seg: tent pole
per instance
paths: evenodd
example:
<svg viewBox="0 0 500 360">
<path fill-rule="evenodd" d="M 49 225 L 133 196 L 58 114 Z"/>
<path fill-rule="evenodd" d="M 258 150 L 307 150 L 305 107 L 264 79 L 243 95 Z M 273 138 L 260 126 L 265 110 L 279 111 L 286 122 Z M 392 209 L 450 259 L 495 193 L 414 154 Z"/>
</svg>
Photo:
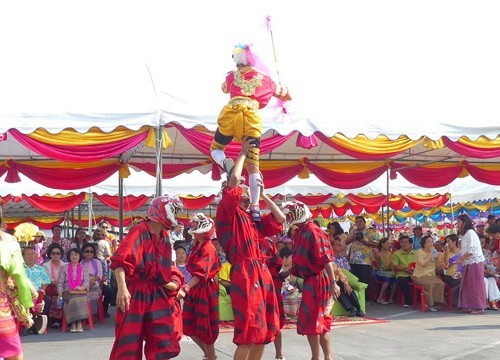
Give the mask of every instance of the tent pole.
<svg viewBox="0 0 500 360">
<path fill-rule="evenodd" d="M 118 175 L 118 180 L 119 200 L 119 240 L 120 242 L 123 238 L 123 219 L 124 215 L 123 206 L 123 180 L 119 173 Z"/>
<path fill-rule="evenodd" d="M 79 204 L 78 207 L 78 227 L 82 227 L 81 211 L 81 204 Z"/>
<path fill-rule="evenodd" d="M 454 221 L 455 221 L 454 217 L 454 213 L 452 203 L 452 197 L 450 194 L 450 205 L 451 213 L 451 217 L 452 229 L 453 227 Z"/>
<path fill-rule="evenodd" d="M 156 193 L 156 197 L 161 196 L 162 194 L 162 132 L 163 128 L 160 124 L 159 126 L 156 130 Z"/>
<path fill-rule="evenodd" d="M 92 226 L 92 219 L 93 215 L 92 206 L 93 195 L 92 192 L 89 191 L 88 196 L 88 232 L 91 239 L 92 239 L 93 235 Z"/>
<path fill-rule="evenodd" d="M 69 226 L 68 217 L 69 211 L 65 211 L 64 216 L 64 235 L 62 235 L 66 238 L 69 238 Z"/>
<path fill-rule="evenodd" d="M 71 209 L 71 216 L 72 232 L 72 238 L 76 237 L 75 236 L 75 232 L 74 219 L 75 212 L 74 209 L 75 208 Z"/>
<path fill-rule="evenodd" d="M 384 232 L 387 236 L 388 238 L 389 234 L 389 190 L 389 184 L 390 180 L 389 169 L 387 169 L 386 172 L 386 204 L 387 220 L 386 222 L 387 226 L 386 230 Z"/>
</svg>

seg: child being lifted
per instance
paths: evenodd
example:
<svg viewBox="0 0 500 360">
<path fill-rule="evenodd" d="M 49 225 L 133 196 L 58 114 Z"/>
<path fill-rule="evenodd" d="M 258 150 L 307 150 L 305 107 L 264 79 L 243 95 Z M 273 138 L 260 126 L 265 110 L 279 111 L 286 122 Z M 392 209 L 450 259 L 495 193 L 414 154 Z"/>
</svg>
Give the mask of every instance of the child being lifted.
<svg viewBox="0 0 500 360">
<path fill-rule="evenodd" d="M 236 64 L 237 69 L 228 73 L 225 81 L 222 85 L 222 92 L 230 94 L 230 99 L 228 104 L 224 106 L 218 118 L 218 127 L 211 145 L 211 155 L 213 159 L 226 173 L 229 180 L 234 160 L 225 157 L 224 148 L 234 139 L 241 143 L 244 136 L 252 139 L 246 158 L 245 166 L 249 175 L 249 184 L 251 201 L 250 212 L 254 221 L 260 221 L 259 190 L 259 181 L 261 181 L 259 166 L 260 140 L 262 131 L 262 120 L 257 110 L 265 107 L 273 96 L 284 101 L 292 100 L 287 89 L 275 83 L 268 75 L 265 66 L 260 66 L 261 61 L 252 50 L 251 45 L 245 44 L 238 44 L 233 51 L 232 57 Z"/>
</svg>

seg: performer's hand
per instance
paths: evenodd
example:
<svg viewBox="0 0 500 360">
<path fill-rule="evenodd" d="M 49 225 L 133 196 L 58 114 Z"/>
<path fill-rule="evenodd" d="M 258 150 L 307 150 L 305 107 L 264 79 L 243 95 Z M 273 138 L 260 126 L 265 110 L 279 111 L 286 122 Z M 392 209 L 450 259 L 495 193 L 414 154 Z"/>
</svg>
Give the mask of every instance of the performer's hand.
<svg viewBox="0 0 500 360">
<path fill-rule="evenodd" d="M 31 319 L 31 315 L 30 318 L 28 322 L 25 322 L 21 324 L 26 328 L 29 329 L 34 325 L 34 322 L 32 318 Z"/>
<path fill-rule="evenodd" d="M 248 153 L 248 149 L 251 147 L 255 147 L 255 145 L 252 138 L 246 136 L 242 138 L 242 143 L 241 154 L 247 155 L 246 154 Z"/>
<path fill-rule="evenodd" d="M 260 190 L 260 196 L 264 197 L 265 195 L 265 188 L 263 176 L 262 172 L 259 171 L 259 178 L 257 180 L 257 184 Z"/>
<path fill-rule="evenodd" d="M 340 291 L 341 291 L 340 287 L 335 283 L 337 282 L 333 282 L 330 286 L 330 293 L 336 300 L 340 295 Z"/>
<path fill-rule="evenodd" d="M 45 305 L 45 302 L 43 300 L 38 304 L 37 305 L 36 311 L 39 313 L 42 313 Z"/>
<path fill-rule="evenodd" d="M 177 297 L 178 300 L 185 298 L 186 294 L 185 290 L 181 288 L 178 292 Z"/>
<path fill-rule="evenodd" d="M 130 306 L 131 295 L 130 294 L 127 288 L 128 287 L 119 287 L 117 292 L 116 303 L 118 307 L 119 308 L 123 311 L 128 311 Z"/>
</svg>

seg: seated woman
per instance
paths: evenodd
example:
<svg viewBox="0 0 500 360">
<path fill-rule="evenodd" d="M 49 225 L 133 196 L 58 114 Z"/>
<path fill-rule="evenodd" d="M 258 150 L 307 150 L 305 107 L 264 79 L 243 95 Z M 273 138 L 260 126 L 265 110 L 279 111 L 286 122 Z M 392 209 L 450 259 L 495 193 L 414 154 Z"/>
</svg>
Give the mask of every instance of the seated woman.
<svg viewBox="0 0 500 360">
<path fill-rule="evenodd" d="M 89 288 L 87 293 L 89 301 L 91 301 L 93 314 L 97 314 L 98 307 L 98 303 L 99 299 L 102 294 L 103 272 L 103 267 L 101 261 L 96 258 L 96 248 L 95 244 L 91 243 L 87 243 L 82 246 L 83 258 L 80 263 L 84 271 L 88 272 L 89 280 Z"/>
<path fill-rule="evenodd" d="M 59 274 L 57 290 L 58 290 L 59 300 L 64 302 L 63 310 L 68 324 L 70 324 L 70 333 L 83 332 L 82 320 L 88 319 L 88 303 L 87 292 L 90 286 L 89 275 L 85 269 L 85 271 L 80 263 L 82 255 L 79 249 L 70 249 L 67 257 L 71 261 L 64 265 Z"/>
<path fill-rule="evenodd" d="M 433 241 L 432 237 L 426 235 L 420 240 L 421 248 L 416 251 L 416 265 L 412 277 L 414 284 L 423 286 L 426 299 L 426 308 L 431 311 L 438 311 L 434 305 L 437 303 L 443 303 L 444 299 L 444 290 L 445 284 L 436 275 L 436 262 L 438 261 L 437 257 L 433 253 Z"/>
<path fill-rule="evenodd" d="M 54 328 L 59 328 L 61 319 L 62 311 L 58 304 L 58 300 L 57 285 L 59 274 L 65 262 L 61 260 L 64 255 L 63 247 L 58 243 L 53 243 L 48 247 L 47 254 L 50 260 L 42 265 L 49 275 L 51 282 L 46 288 L 46 294 L 48 298 L 48 306 L 50 307 L 49 314 L 49 318 L 53 329 Z"/>
<path fill-rule="evenodd" d="M 456 307 L 458 303 L 458 298 L 460 289 L 461 279 L 461 275 L 462 265 L 459 264 L 458 259 L 461 257 L 460 248 L 458 244 L 459 239 L 457 234 L 451 234 L 445 237 L 446 244 L 444 247 L 444 253 L 440 254 L 440 257 L 442 257 L 443 277 L 443 281 L 447 284 L 452 288 L 453 298 L 453 306 Z"/>
<path fill-rule="evenodd" d="M 377 303 L 384 305 L 386 305 L 390 303 L 394 303 L 394 297 L 396 290 L 396 279 L 395 272 L 392 270 L 393 254 L 391 250 L 391 241 L 385 237 L 380 240 L 378 248 L 378 257 L 377 261 L 378 267 L 376 272 L 376 276 L 377 280 L 382 282 L 381 288 L 378 296 Z M 390 286 L 390 294 L 389 301 L 384 300 L 384 296 L 385 292 Z"/>
<path fill-rule="evenodd" d="M 499 310 L 496 304 L 500 299 L 500 291 L 497 284 L 497 276 L 498 278 L 497 268 L 492 261 L 492 253 L 488 249 L 489 242 L 487 240 L 485 236 L 479 236 L 485 261 L 484 264 L 485 268 L 484 273 L 484 280 L 486 292 L 486 299 L 489 305 L 489 309 L 494 310 Z"/>
</svg>

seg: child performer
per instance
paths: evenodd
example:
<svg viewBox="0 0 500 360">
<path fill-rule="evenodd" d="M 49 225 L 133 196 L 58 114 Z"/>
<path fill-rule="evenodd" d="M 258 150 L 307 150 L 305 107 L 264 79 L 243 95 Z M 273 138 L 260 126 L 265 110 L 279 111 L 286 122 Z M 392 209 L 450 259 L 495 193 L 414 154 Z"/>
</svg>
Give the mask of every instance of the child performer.
<svg viewBox="0 0 500 360">
<path fill-rule="evenodd" d="M 340 289 L 336 282 L 334 273 L 333 252 L 330 242 L 326 234 L 310 220 L 312 215 L 304 203 L 297 201 L 282 203 L 282 210 L 286 217 L 287 223 L 298 227 L 293 236 L 293 250 L 292 275 L 300 277 L 304 279 L 302 298 L 299 310 L 297 325 L 298 334 L 307 336 L 311 351 L 313 360 L 320 360 L 320 347 L 323 352 L 325 360 L 333 360 L 333 355 L 330 348 L 330 340 L 329 336 L 332 320 L 331 312 L 333 304 L 333 299 L 340 295 Z"/>
<path fill-rule="evenodd" d="M 215 225 L 213 220 L 202 213 L 198 213 L 191 219 L 189 233 L 194 236 L 195 241 L 187 261 L 186 268 L 193 277 L 179 290 L 178 299 L 184 298 L 183 317 L 183 329 L 184 335 L 190 336 L 193 340 L 203 351 L 205 360 L 216 360 L 214 345 L 219 333 L 219 312 L 218 307 L 219 285 L 216 278 L 221 266 L 217 251 L 211 240 L 215 237 Z"/>
<path fill-rule="evenodd" d="M 250 212 L 254 221 L 261 221 L 259 202 L 259 163 L 260 141 L 262 130 L 262 120 L 257 110 L 265 107 L 273 96 L 284 101 L 292 100 L 287 89 L 276 84 L 269 76 L 267 68 L 260 61 L 249 44 L 238 44 L 233 51 L 233 56 L 237 69 L 228 73 L 225 81 L 222 85 L 222 92 L 230 94 L 230 99 L 228 104 L 224 106 L 218 118 L 218 127 L 211 146 L 211 155 L 213 159 L 226 173 L 228 180 L 234 163 L 232 159 L 226 159 L 224 148 L 234 139 L 241 142 L 244 135 L 252 140 L 246 156 L 246 168 L 249 174 L 250 198 L 251 196 Z"/>
</svg>

